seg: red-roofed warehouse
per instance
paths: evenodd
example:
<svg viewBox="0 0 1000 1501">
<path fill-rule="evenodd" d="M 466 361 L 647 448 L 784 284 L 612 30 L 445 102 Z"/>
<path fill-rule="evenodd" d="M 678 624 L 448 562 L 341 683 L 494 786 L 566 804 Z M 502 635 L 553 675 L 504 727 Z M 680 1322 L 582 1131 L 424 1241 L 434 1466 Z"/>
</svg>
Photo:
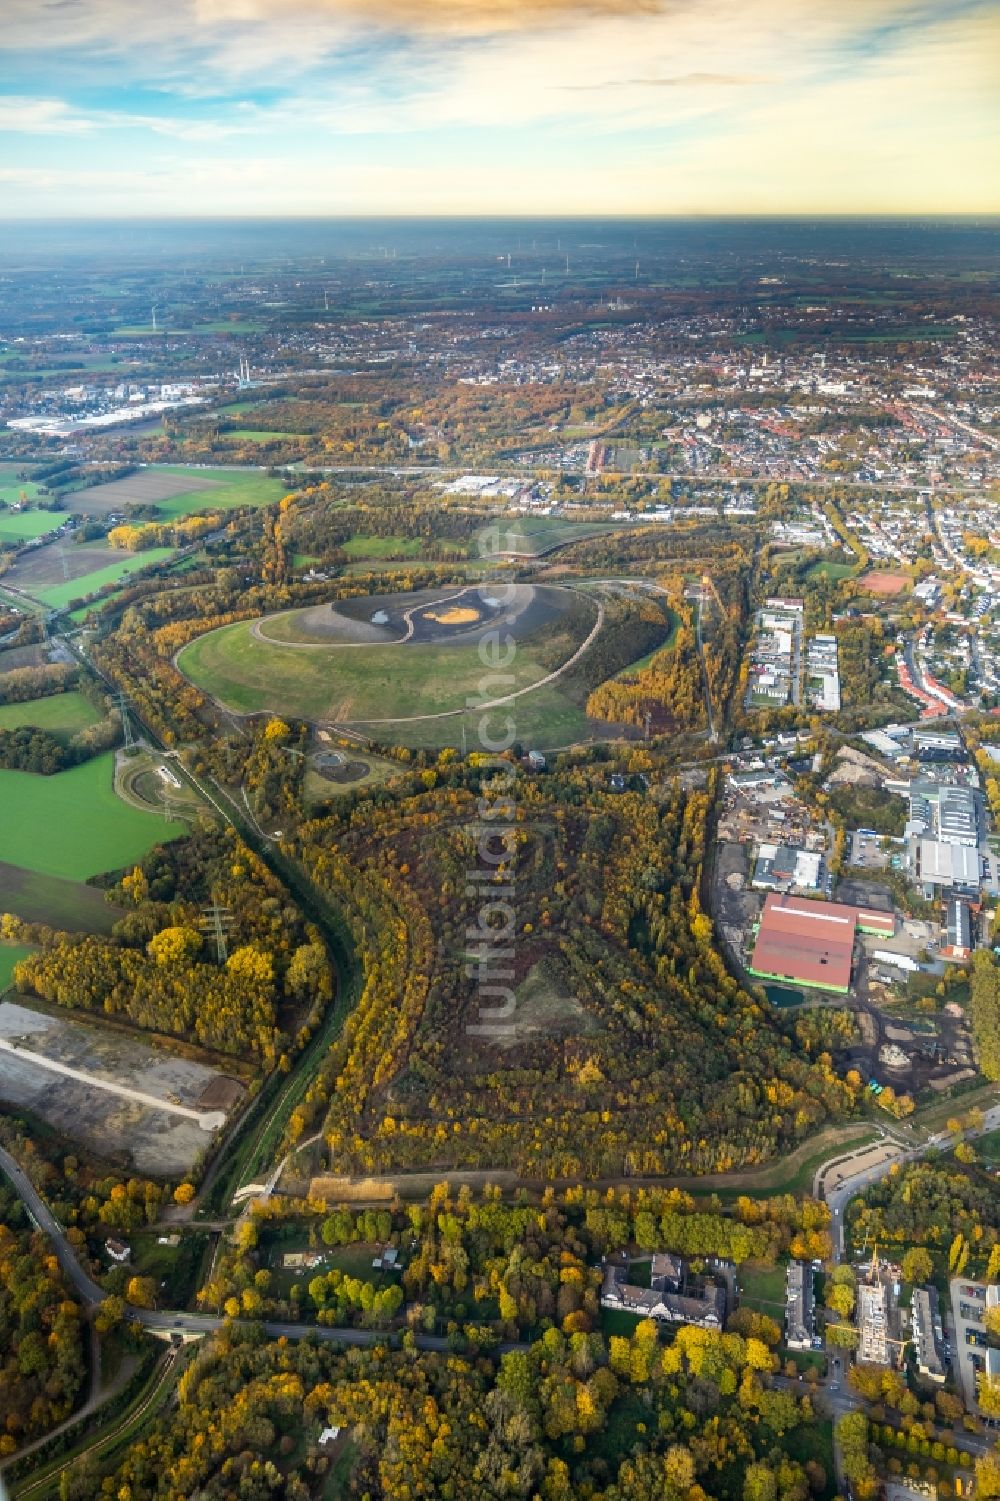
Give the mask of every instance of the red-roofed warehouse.
<svg viewBox="0 0 1000 1501">
<path fill-rule="evenodd" d="M 756 977 L 847 993 L 850 986 L 855 936 L 858 930 L 886 938 L 894 936 L 894 915 L 849 905 L 796 898 L 786 894 L 773 893 L 768 896 L 760 921 L 749 970 Z"/>
</svg>

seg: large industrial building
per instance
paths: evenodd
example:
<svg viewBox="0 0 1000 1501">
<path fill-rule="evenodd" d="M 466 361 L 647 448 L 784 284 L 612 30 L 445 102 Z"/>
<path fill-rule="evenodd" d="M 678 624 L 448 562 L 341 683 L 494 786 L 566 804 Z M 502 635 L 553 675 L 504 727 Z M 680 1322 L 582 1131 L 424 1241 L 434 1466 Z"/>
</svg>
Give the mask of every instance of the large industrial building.
<svg viewBox="0 0 1000 1501">
<path fill-rule="evenodd" d="M 846 993 L 850 988 L 856 932 L 860 931 L 891 939 L 896 929 L 893 914 L 836 903 L 803 899 L 772 893 L 767 897 L 758 928 L 748 971 L 757 978 Z"/>
<path fill-rule="evenodd" d="M 978 892 L 981 875 L 981 858 L 977 849 L 928 839 L 921 839 L 919 843 L 919 878 L 927 888 L 941 887 Z"/>
</svg>

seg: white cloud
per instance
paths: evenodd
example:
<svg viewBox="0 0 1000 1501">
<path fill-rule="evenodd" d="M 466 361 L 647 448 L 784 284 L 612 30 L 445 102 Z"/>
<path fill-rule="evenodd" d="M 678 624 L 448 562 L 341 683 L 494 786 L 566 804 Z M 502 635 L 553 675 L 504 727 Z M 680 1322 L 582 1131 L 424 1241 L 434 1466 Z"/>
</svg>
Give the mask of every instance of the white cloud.
<svg viewBox="0 0 1000 1501">
<path fill-rule="evenodd" d="M 99 167 L 103 137 L 116 130 L 176 143 L 176 154 L 126 176 L 109 169 L 99 196 L 142 211 L 267 212 L 676 212 L 981 210 L 995 204 L 999 46 L 995 13 L 940 7 L 919 17 L 911 0 L 676 0 L 667 11 L 642 4 L 534 5 L 508 0 L 473 6 L 462 0 L 367 0 L 363 24 L 359 0 L 187 0 L 175 7 L 138 0 L 63 0 L 58 23 L 40 31 L 37 0 L 5 0 L 4 46 L 33 46 L 43 74 L 46 48 L 58 41 L 113 77 L 156 83 L 168 101 L 158 114 L 115 109 L 115 88 L 106 88 L 106 109 L 80 109 L 64 98 L 0 97 L 0 130 L 30 136 L 87 135 Z M 269 106 L 221 106 L 212 96 L 263 82 L 285 85 L 287 96 Z M 240 151 L 208 161 L 198 147 L 232 138 Z M 413 34 L 394 42 L 371 26 L 407 26 Z M 47 190 L 25 177 L 22 196 Z M 170 109 L 169 91 L 185 95 L 184 106 Z"/>
<path fill-rule="evenodd" d="M 57 134 L 76 134 L 91 128 L 90 122 L 82 117 L 63 100 L 13 96 L 0 96 L 0 132 L 13 132 L 42 135 Z"/>
</svg>

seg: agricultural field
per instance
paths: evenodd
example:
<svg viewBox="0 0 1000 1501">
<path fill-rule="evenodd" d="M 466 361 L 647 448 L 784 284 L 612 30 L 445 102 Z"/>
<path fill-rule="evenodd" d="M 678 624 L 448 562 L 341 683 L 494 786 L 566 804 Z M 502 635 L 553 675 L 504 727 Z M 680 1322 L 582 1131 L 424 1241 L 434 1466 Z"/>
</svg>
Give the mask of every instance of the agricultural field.
<svg viewBox="0 0 1000 1501">
<path fill-rule="evenodd" d="M 31 467 L 20 462 L 14 463 L 7 463 L 0 461 L 0 500 L 7 505 L 18 502 L 23 494 L 29 501 L 35 501 L 42 495 L 42 487 L 30 479 Z M 23 473 L 29 476 L 25 480 L 18 477 Z M 0 519 L 4 514 L 0 512 Z"/>
<path fill-rule="evenodd" d="M 33 643 L 22 647 L 9 647 L 0 653 L 0 675 L 27 667 L 37 667 L 45 665 L 48 661 L 47 649 L 41 643 Z"/>
<path fill-rule="evenodd" d="M 261 471 L 250 469 L 204 469 L 179 467 L 155 469 L 156 476 L 172 476 L 176 486 L 178 481 L 184 481 L 184 488 L 176 487 L 172 496 L 157 502 L 158 517 L 166 520 L 181 518 L 202 510 L 214 509 L 228 510 L 244 506 L 263 506 L 277 501 L 286 491 L 282 482 L 271 478 Z"/>
<path fill-rule="evenodd" d="M 0 912 L 10 912 L 26 921 L 43 923 L 61 931 L 110 932 L 114 922 L 123 915 L 122 910 L 107 902 L 104 891 L 94 886 L 29 870 L 0 860 Z"/>
<path fill-rule="evenodd" d="M 140 1040 L 117 1026 L 85 1022 L 6 999 L 0 1005 L 0 1100 L 33 1112 L 58 1132 L 103 1160 L 126 1164 L 142 1173 L 174 1176 L 186 1173 L 212 1140 L 212 1132 L 244 1092 L 241 1083 L 208 1064 L 170 1050 L 151 1040 Z"/>
<path fill-rule="evenodd" d="M 14 512 L 8 509 L 0 509 L 0 548 L 16 548 L 35 538 L 43 536 L 56 529 L 66 517 L 56 512 L 40 510 L 33 510 Z"/>
<path fill-rule="evenodd" d="M 240 506 L 264 505 L 280 498 L 284 491 L 282 484 L 256 469 L 234 469 L 173 465 L 143 467 L 123 478 L 72 493 L 66 502 L 70 508 L 94 516 L 120 512 L 131 506 L 156 506 L 158 518 L 165 520 L 181 518 L 199 511 L 213 509 L 228 510 Z"/>
<path fill-rule="evenodd" d="M 109 753 L 47 778 L 20 771 L 0 770 L 0 805 L 5 810 L 0 830 L 0 860 L 36 873 L 76 882 L 132 864 L 155 844 L 180 836 L 186 827 L 126 805 L 116 795 L 113 787 L 114 753 Z"/>
<path fill-rule="evenodd" d="M 72 600 L 94 592 L 152 564 L 163 561 L 174 554 L 171 548 L 154 548 L 138 553 L 122 553 L 99 542 L 87 543 L 58 542 L 46 545 L 20 558 L 5 576 L 9 584 L 21 589 L 50 608 L 60 608 Z"/>
<path fill-rule="evenodd" d="M 68 737 L 77 731 L 98 722 L 100 716 L 86 697 L 78 691 L 71 691 L 21 703 L 0 705 L 0 729 L 8 730 L 28 725 L 49 731 L 58 737 Z"/>
</svg>

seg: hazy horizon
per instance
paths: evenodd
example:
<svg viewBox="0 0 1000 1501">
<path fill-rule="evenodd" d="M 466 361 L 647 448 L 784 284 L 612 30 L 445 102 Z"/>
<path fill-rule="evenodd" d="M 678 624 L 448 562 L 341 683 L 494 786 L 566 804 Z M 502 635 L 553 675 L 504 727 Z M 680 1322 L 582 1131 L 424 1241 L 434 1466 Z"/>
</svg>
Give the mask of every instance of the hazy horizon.
<svg viewBox="0 0 1000 1501">
<path fill-rule="evenodd" d="M 64 0 L 54 11 L 29 0 L 7 0 L 0 44 L 0 134 L 6 137 L 0 174 L 8 217 L 209 215 L 358 216 L 586 213 L 594 203 L 610 215 L 982 214 L 1000 209 L 1000 97 L 995 68 L 1000 32 L 996 0 L 959 0 L 945 8 L 899 0 L 681 0 L 419 0 L 182 0 L 169 8 L 138 0 Z"/>
</svg>

